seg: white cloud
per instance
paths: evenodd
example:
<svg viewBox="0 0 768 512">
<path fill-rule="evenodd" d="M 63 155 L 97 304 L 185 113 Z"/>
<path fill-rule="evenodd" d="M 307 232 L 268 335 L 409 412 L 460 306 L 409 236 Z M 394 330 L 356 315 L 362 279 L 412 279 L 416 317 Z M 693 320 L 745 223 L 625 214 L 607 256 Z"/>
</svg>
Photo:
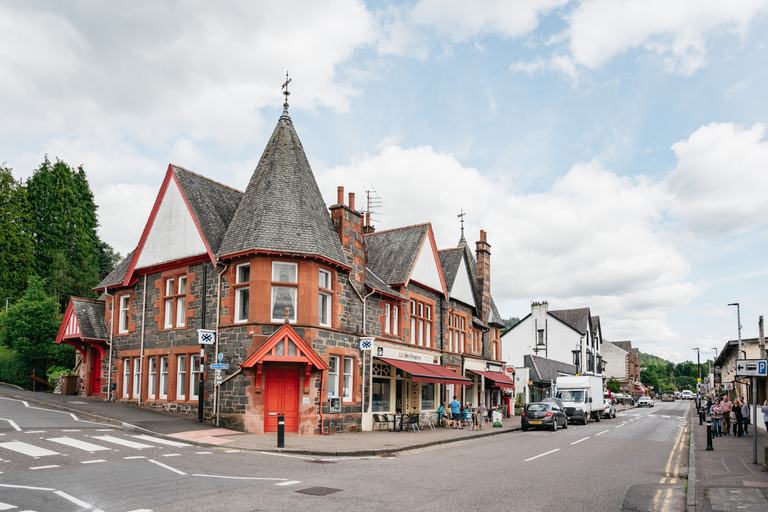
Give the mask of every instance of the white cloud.
<svg viewBox="0 0 768 512">
<path fill-rule="evenodd" d="M 765 192 L 768 188 L 768 143 L 765 139 L 765 124 L 756 124 L 747 130 L 732 123 L 712 123 L 697 130 L 687 139 L 676 143 L 672 146 L 678 160 L 678 165 L 668 177 L 665 184 L 670 197 L 670 211 L 695 236 L 722 236 L 747 231 L 768 224 L 768 203 L 765 198 Z"/>
<path fill-rule="evenodd" d="M 634 48 L 641 48 L 659 56 L 668 70 L 688 75 L 706 64 L 707 39 L 719 33 L 729 31 L 743 37 L 754 19 L 768 10 L 768 2 L 761 0 L 726 2 L 719 0 L 628 0 L 624 1 L 608 0 L 586 0 L 567 16 L 569 45 L 575 62 L 590 69 L 600 68 L 614 57 Z"/>
</svg>

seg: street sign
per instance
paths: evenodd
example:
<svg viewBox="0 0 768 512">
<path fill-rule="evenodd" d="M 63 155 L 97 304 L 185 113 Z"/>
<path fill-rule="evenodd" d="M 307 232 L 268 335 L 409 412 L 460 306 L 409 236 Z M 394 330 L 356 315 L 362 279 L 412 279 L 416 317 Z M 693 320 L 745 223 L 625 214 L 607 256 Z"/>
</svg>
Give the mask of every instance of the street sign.
<svg viewBox="0 0 768 512">
<path fill-rule="evenodd" d="M 371 351 L 373 347 L 373 343 L 376 339 L 373 337 L 362 337 L 360 338 L 359 339 L 359 350 L 364 351 Z"/>
<path fill-rule="evenodd" d="M 737 360 L 736 369 L 736 376 L 768 376 L 768 361 L 759 359 L 748 359 L 744 360 Z"/>
<path fill-rule="evenodd" d="M 198 329 L 198 343 L 202 345 L 215 345 L 216 337 L 214 330 Z"/>
<path fill-rule="evenodd" d="M 220 370 L 228 370 L 229 368 L 229 364 L 225 363 L 213 363 L 209 365 L 211 369 Z"/>
<path fill-rule="evenodd" d="M 219 352 L 218 357 L 218 361 L 221 362 L 222 362 L 224 356 L 223 352 Z"/>
</svg>

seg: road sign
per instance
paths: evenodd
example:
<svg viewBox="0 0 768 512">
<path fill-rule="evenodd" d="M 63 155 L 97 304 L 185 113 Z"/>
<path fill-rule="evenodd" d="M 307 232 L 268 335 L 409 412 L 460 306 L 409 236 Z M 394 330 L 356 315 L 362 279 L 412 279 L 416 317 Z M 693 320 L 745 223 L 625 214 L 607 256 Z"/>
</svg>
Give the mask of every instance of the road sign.
<svg viewBox="0 0 768 512">
<path fill-rule="evenodd" d="M 218 361 L 221 362 L 222 362 L 222 361 L 224 357 L 224 356 L 223 352 L 219 352 L 218 357 Z"/>
<path fill-rule="evenodd" d="M 736 376 L 768 376 L 768 361 L 759 359 L 748 359 L 744 360 L 737 360 L 736 369 Z"/>
<path fill-rule="evenodd" d="M 202 345 L 215 345 L 216 337 L 214 330 L 198 329 L 198 343 Z"/>
<path fill-rule="evenodd" d="M 228 370 L 229 368 L 229 364 L 225 363 L 213 363 L 209 365 L 211 369 L 220 370 Z"/>
<path fill-rule="evenodd" d="M 375 339 L 374 337 L 363 337 L 359 338 L 359 350 L 364 351 L 370 351 L 372 350 Z"/>
</svg>

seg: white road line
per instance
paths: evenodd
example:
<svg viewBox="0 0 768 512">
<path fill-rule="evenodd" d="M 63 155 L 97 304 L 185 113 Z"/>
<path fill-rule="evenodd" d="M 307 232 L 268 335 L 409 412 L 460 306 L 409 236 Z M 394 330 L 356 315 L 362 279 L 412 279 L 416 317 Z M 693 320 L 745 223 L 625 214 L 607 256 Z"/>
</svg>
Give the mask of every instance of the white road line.
<svg viewBox="0 0 768 512">
<path fill-rule="evenodd" d="M 107 435 L 105 436 L 93 436 L 93 438 L 112 443 L 136 449 L 153 448 L 153 446 L 132 441 L 112 436 Z"/>
<path fill-rule="evenodd" d="M 602 431 L 594 435 L 598 436 L 603 434 L 609 432 L 609 430 L 606 430 Z"/>
<path fill-rule="evenodd" d="M 127 456 L 123 458 L 127 460 L 140 459 L 145 459 L 148 457 L 142 456 Z"/>
<path fill-rule="evenodd" d="M 21 402 L 24 406 L 28 408 L 30 407 L 28 403 L 28 402 L 22 400 Z"/>
<path fill-rule="evenodd" d="M 153 510 L 151 509 L 137 509 L 133 510 L 128 512 L 153 512 Z"/>
<path fill-rule="evenodd" d="M 32 470 L 47 469 L 57 468 L 61 466 L 55 465 L 48 465 L 46 466 L 31 467 L 28 469 Z"/>
<path fill-rule="evenodd" d="M 18 508 L 17 506 L 8 504 L 6 503 L 0 502 L 0 511 L 10 510 L 13 509 Z"/>
<path fill-rule="evenodd" d="M 81 507 L 89 510 L 93 507 L 91 505 L 76 498 L 62 491 L 55 491 L 54 493 Z"/>
<path fill-rule="evenodd" d="M 28 431 L 25 433 L 29 434 L 42 433 L 46 433 L 46 431 L 44 430 L 37 430 L 33 431 Z"/>
<path fill-rule="evenodd" d="M 146 441 L 162 444 L 175 447 L 185 447 L 192 446 L 191 444 L 179 442 L 151 436 L 147 435 L 132 435 L 132 437 Z"/>
<path fill-rule="evenodd" d="M 82 450 L 90 452 L 101 451 L 109 451 L 113 450 L 110 448 L 94 444 L 84 441 L 67 437 L 63 437 L 59 438 L 50 438 L 46 440 L 61 444 Z"/>
<path fill-rule="evenodd" d="M 73 413 L 69 413 L 72 418 L 76 421 L 79 421 L 79 418 Z"/>
<path fill-rule="evenodd" d="M 250 477 L 245 477 L 222 475 L 198 474 L 191 475 L 197 477 L 218 478 L 222 479 L 245 480 L 257 480 L 261 481 L 264 480 L 277 481 L 286 480 L 282 478 L 272 478 Z"/>
<path fill-rule="evenodd" d="M 209 454 L 213 454 L 213 452 L 196 452 L 196 454 L 201 455 Z"/>
<path fill-rule="evenodd" d="M 615 429 L 620 428 L 626 425 L 624 424 L 620 424 L 622 425 L 619 425 L 613 428 Z"/>
<path fill-rule="evenodd" d="M 86 464 L 97 463 L 106 462 L 106 460 L 102 459 L 97 459 L 99 460 L 95 460 L 81 461 L 82 464 Z"/>
<path fill-rule="evenodd" d="M 256 452 L 264 455 L 279 456 L 279 457 L 294 458 L 308 460 L 314 460 L 314 458 L 313 457 L 309 457 L 296 455 L 285 454 L 281 453 L 267 452 Z"/>
<path fill-rule="evenodd" d="M 232 450 L 225 450 L 224 453 L 239 453 L 240 451 L 241 450 L 234 449 Z"/>
<path fill-rule="evenodd" d="M 13 420 L 2 418 L 0 418 L 0 420 L 7 421 L 16 431 L 20 431 L 22 430 Z"/>
<path fill-rule="evenodd" d="M 29 490 L 44 491 L 55 491 L 55 489 L 51 488 L 47 488 L 28 486 L 21 485 L 5 484 L 0 484 L 0 487 L 4 488 L 21 489 Z"/>
<path fill-rule="evenodd" d="M 37 457 L 53 455 L 59 455 L 59 453 L 22 442 L 14 441 L 10 442 L 0 443 L 0 447 L 6 448 L 15 452 L 34 457 Z"/>
<path fill-rule="evenodd" d="M 159 462 L 151 459 L 148 459 L 148 461 L 171 471 L 180 475 L 186 475 L 186 473 Z"/>
<path fill-rule="evenodd" d="M 171 457 L 182 456 L 182 454 L 174 453 L 170 453 L 172 454 L 164 454 L 161 456 L 166 457 Z"/>
<path fill-rule="evenodd" d="M 574 445 L 589 439 L 589 437 L 586 437 L 584 438 L 571 443 L 571 445 Z"/>
<path fill-rule="evenodd" d="M 300 483 L 300 481 L 291 480 L 293 481 L 288 481 L 275 484 L 277 486 L 285 486 L 294 485 Z"/>
<path fill-rule="evenodd" d="M 62 432 L 81 432 L 81 430 L 79 429 L 64 429 L 66 430 L 62 430 Z"/>
<path fill-rule="evenodd" d="M 560 449 L 555 449 L 550 451 L 549 451 L 533 457 L 524 460 L 525 462 L 533 460 L 555 452 L 560 451 Z"/>
</svg>

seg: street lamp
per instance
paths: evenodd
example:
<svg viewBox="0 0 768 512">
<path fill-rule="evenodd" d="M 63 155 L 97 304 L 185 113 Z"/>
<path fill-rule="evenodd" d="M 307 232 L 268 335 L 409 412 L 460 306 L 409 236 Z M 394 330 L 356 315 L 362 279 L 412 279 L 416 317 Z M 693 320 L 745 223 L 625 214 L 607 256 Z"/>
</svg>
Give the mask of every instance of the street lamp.
<svg viewBox="0 0 768 512">
<path fill-rule="evenodd" d="M 742 346 L 741 333 L 742 327 L 740 321 L 740 303 L 731 303 L 727 306 L 737 306 L 737 316 L 738 330 L 738 334 L 739 350 L 737 359 L 742 356 Z"/>
<path fill-rule="evenodd" d="M 698 347 L 691 349 L 697 351 L 697 362 L 698 370 L 699 382 L 701 381 L 701 377 L 700 358 L 700 351 Z"/>
</svg>

